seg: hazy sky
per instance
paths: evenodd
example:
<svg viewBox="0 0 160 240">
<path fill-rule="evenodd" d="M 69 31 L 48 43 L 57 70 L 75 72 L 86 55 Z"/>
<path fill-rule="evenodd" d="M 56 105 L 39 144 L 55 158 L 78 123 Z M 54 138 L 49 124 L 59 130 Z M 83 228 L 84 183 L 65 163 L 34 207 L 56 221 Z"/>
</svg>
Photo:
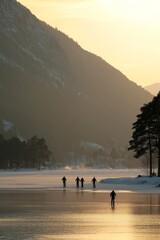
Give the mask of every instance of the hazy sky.
<svg viewBox="0 0 160 240">
<path fill-rule="evenodd" d="M 24 5 L 30 9 L 39 19 L 43 20 L 52 26 L 56 27 L 79 43 L 83 48 L 100 56 L 113 66 L 121 71 L 131 80 L 142 86 L 145 86 L 156 82 L 160 82 L 160 0 L 18 0 Z"/>
</svg>

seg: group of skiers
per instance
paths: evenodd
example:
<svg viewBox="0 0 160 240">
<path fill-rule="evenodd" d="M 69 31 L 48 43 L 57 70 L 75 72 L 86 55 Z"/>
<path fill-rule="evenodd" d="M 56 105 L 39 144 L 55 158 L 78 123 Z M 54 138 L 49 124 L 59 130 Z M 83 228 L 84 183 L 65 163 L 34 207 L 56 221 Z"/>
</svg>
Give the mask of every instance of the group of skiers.
<svg viewBox="0 0 160 240">
<path fill-rule="evenodd" d="M 81 188 L 85 187 L 84 186 L 84 183 L 85 181 L 83 177 L 81 179 L 77 176 L 76 180 L 75 178 L 76 184 L 76 188 L 79 188 L 80 187 L 79 184 L 81 183 Z M 111 207 L 114 208 L 115 206 L 115 202 L 116 194 L 114 190 L 110 193 L 111 203 Z M 93 177 L 93 179 L 91 181 L 93 185 L 93 188 L 96 188 L 96 183 L 97 181 L 95 177 Z M 62 178 L 63 183 L 63 187 L 66 188 L 66 182 L 67 180 L 65 176 Z"/>
<path fill-rule="evenodd" d="M 75 178 L 76 184 L 76 188 L 79 188 L 80 186 L 81 183 L 81 188 L 85 187 L 84 186 L 84 183 L 85 181 L 83 177 L 81 178 L 80 178 L 77 176 L 76 180 Z M 93 177 L 93 179 L 91 181 L 93 185 L 93 188 L 96 188 L 96 183 L 97 181 L 95 177 Z M 65 176 L 62 178 L 63 183 L 63 187 L 66 188 L 66 182 L 67 180 Z"/>
</svg>

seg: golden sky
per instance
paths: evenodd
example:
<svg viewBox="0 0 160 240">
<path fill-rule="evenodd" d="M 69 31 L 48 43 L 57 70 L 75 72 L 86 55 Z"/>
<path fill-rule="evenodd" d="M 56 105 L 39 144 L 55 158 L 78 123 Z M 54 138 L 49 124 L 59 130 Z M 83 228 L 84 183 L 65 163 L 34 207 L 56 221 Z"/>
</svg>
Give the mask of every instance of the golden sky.
<svg viewBox="0 0 160 240">
<path fill-rule="evenodd" d="M 39 19 L 43 20 L 52 26 L 57 28 L 79 43 L 83 48 L 100 56 L 113 66 L 121 71 L 131 80 L 142 86 L 146 86 L 156 82 L 160 82 L 160 0 L 18 0 L 24 5 L 32 11 Z"/>
</svg>

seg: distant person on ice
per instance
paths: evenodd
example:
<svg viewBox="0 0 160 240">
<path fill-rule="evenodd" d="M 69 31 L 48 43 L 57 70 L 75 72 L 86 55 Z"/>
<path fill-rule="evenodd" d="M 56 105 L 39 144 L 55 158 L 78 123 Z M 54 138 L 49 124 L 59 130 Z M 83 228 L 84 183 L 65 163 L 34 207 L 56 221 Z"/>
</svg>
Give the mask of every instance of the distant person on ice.
<svg viewBox="0 0 160 240">
<path fill-rule="evenodd" d="M 62 178 L 63 183 L 63 187 L 66 188 L 66 182 L 67 180 L 65 176 Z"/>
<path fill-rule="evenodd" d="M 82 177 L 80 181 L 81 181 L 81 188 L 85 187 L 84 186 L 84 178 Z"/>
<path fill-rule="evenodd" d="M 76 182 L 76 188 L 79 188 L 79 184 L 80 180 L 78 176 L 77 177 L 75 180 Z"/>
<path fill-rule="evenodd" d="M 93 188 L 96 188 L 96 183 L 97 181 L 95 177 L 94 177 L 91 182 L 93 183 Z"/>
<path fill-rule="evenodd" d="M 114 207 L 115 206 L 115 202 L 116 194 L 114 190 L 110 193 L 111 201 L 111 207 Z"/>
</svg>

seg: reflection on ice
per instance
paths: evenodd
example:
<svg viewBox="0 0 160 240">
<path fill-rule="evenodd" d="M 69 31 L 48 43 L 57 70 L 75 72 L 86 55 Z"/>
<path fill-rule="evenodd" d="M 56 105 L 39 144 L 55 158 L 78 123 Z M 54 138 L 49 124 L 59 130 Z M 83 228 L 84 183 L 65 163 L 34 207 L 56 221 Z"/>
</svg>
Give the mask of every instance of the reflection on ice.
<svg viewBox="0 0 160 240">
<path fill-rule="evenodd" d="M 160 222 L 160 194 L 125 193 L 117 192 L 117 203 L 114 209 L 110 208 L 109 197 L 109 192 L 103 192 L 69 191 L 66 190 L 62 191 L 35 191 L 1 191 L 0 194 L 0 232 L 4 239 L 50 239 L 73 240 L 77 239 L 82 240 L 101 240 L 105 239 L 110 240 L 143 240 L 158 239 L 160 232 L 159 224 Z"/>
</svg>

